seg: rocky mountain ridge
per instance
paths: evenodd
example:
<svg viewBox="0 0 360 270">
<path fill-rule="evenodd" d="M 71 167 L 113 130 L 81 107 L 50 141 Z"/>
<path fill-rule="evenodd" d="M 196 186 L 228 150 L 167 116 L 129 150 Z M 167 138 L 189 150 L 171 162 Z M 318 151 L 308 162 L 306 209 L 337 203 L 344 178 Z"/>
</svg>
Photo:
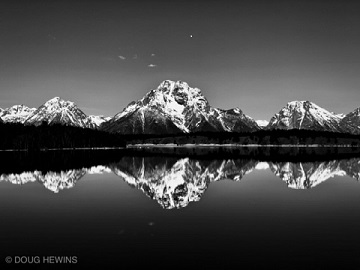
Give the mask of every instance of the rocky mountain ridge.
<svg viewBox="0 0 360 270">
<path fill-rule="evenodd" d="M 87 115 L 73 102 L 64 100 L 59 97 L 52 98 L 38 108 L 30 108 L 24 105 L 15 105 L 6 109 L 0 109 L 0 122 L 9 123 L 21 123 L 27 125 L 53 124 L 57 123 L 85 128 L 99 129 L 113 133 L 128 134 L 180 134 L 198 132 L 254 132 L 262 129 L 269 130 L 288 130 L 293 129 L 338 132 L 343 133 L 360 134 L 360 107 L 347 114 L 335 114 L 309 101 L 291 101 L 268 121 L 264 120 L 255 120 L 243 113 L 242 109 L 236 108 L 227 110 L 211 107 L 199 88 L 190 87 L 186 82 L 165 80 L 156 88 L 148 92 L 142 99 L 132 102 L 122 111 L 111 117 Z"/>
</svg>

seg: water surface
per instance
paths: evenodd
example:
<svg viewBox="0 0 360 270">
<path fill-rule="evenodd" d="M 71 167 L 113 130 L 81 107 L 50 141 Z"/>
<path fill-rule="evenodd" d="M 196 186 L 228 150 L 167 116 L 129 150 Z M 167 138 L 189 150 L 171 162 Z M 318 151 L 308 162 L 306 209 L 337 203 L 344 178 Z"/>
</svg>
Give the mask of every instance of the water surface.
<svg viewBox="0 0 360 270">
<path fill-rule="evenodd" d="M 360 156 L 350 151 L 340 150 L 319 150 L 315 153 L 308 150 L 282 150 L 276 154 L 262 150 L 220 151 L 215 149 L 197 150 L 187 149 L 180 152 L 118 151 L 98 151 L 27 153 L 9 153 L 0 155 L 4 165 L 0 172 L 1 254 L 2 260 L 7 256 L 39 256 L 50 255 L 77 256 L 77 266 L 157 267 L 161 269 L 178 266 L 205 269 L 229 269 L 235 266 L 245 268 L 324 269 L 336 264 L 348 269 L 360 266 L 358 252 L 360 248 L 360 186 L 358 182 L 360 175 Z"/>
</svg>

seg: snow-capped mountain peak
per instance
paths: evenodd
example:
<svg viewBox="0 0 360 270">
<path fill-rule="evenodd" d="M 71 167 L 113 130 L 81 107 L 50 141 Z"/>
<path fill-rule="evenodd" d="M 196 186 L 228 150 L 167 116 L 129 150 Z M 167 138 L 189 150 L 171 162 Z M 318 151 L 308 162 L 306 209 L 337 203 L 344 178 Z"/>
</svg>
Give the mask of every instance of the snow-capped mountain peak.
<svg viewBox="0 0 360 270">
<path fill-rule="evenodd" d="M 87 115 L 77 107 L 75 103 L 70 101 L 66 101 L 59 97 L 55 97 L 45 102 L 43 105 L 42 105 L 27 118 L 25 124 L 37 125 L 41 125 L 43 122 L 47 122 L 49 124 L 53 124 L 57 123 L 65 125 L 76 126 L 85 128 L 88 127 L 88 128 L 92 127 Z"/>
<path fill-rule="evenodd" d="M 209 107 L 208 101 L 204 97 L 199 89 L 190 87 L 187 83 L 180 81 L 172 81 L 166 80 L 160 84 L 158 88 L 149 92 L 141 101 L 142 105 L 145 106 L 154 107 L 166 114 L 170 116 L 171 119 L 177 127 L 186 132 L 188 132 L 190 128 L 189 118 L 197 113 L 201 113 Z"/>
<path fill-rule="evenodd" d="M 207 100 L 203 95 L 200 89 L 191 87 L 186 82 L 178 81 L 164 80 L 157 88 L 150 91 L 141 99 L 136 102 L 132 102 L 121 112 L 116 115 L 108 122 L 103 127 L 104 130 L 112 132 L 129 133 L 184 133 L 202 131 L 242 131 L 254 131 L 259 129 L 256 123 L 249 117 L 243 114 L 240 109 L 228 110 L 228 111 L 212 108 Z"/>
<path fill-rule="evenodd" d="M 269 129 L 298 129 L 315 130 L 324 131 L 340 132 L 344 131 L 340 124 L 341 117 L 322 108 L 314 103 L 307 101 L 292 101 L 287 104 L 280 112 L 276 114 L 272 117 L 268 126 L 266 127 Z"/>
<path fill-rule="evenodd" d="M 66 101 L 60 97 L 55 97 L 51 99 L 44 103 L 44 106 L 51 107 L 61 107 L 74 106 L 75 104 L 75 103 L 70 101 Z"/>
</svg>

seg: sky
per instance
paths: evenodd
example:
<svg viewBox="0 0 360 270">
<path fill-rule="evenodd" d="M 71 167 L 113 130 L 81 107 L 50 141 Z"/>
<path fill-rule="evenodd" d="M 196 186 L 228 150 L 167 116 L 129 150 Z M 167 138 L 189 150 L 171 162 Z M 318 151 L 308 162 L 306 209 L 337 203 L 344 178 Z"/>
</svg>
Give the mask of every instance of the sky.
<svg viewBox="0 0 360 270">
<path fill-rule="evenodd" d="M 112 116 L 121 111 L 132 101 L 139 99 L 166 79 L 186 81 L 191 87 L 199 87 L 212 106 L 224 109 L 238 107 L 255 119 L 268 120 L 291 100 L 309 100 L 330 111 L 337 113 L 349 113 L 360 106 L 360 1 L 279 1 L 201 1 L 197 0 L 187 1 L 135 1 L 68 1 L 34 0 L 30 1 L 4 0 L 0 10 L 0 108 L 6 108 L 19 103 L 35 108 L 56 96 L 73 101 L 87 114 Z"/>
</svg>

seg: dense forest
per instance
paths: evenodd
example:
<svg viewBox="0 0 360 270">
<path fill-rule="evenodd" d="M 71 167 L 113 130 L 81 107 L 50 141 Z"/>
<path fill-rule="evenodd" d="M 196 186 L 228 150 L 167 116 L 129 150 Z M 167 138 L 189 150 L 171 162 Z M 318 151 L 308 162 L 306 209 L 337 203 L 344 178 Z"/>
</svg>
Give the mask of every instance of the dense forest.
<svg viewBox="0 0 360 270">
<path fill-rule="evenodd" d="M 123 137 L 128 144 L 142 144 L 146 143 L 157 144 L 175 144 L 179 145 L 188 144 L 232 144 L 249 145 L 253 144 L 264 145 L 332 145 L 341 145 L 360 146 L 360 136 L 341 133 L 303 130 L 262 130 L 256 132 L 250 133 L 206 132 L 187 134 L 182 134 L 168 135 L 168 134 L 153 136 L 155 135 L 126 135 Z"/>
<path fill-rule="evenodd" d="M 126 146 L 125 142 L 120 135 L 112 134 L 96 130 L 56 124 L 50 126 L 45 123 L 39 126 L 26 126 L 22 124 L 0 123 L 0 150 L 11 149 L 20 149 L 33 150 L 59 148 L 84 148 L 107 147 L 124 147 Z"/>
<path fill-rule="evenodd" d="M 130 144 L 173 144 L 177 145 L 194 144 L 229 144 L 250 145 L 254 144 L 259 145 L 317 145 L 321 146 L 330 145 L 342 145 L 356 147 L 360 146 L 360 136 L 342 133 L 300 130 L 263 130 L 251 133 L 208 132 L 193 133 L 187 134 L 163 134 L 157 135 L 151 134 L 122 135 L 91 129 L 82 128 L 57 124 L 53 125 L 49 125 L 45 123 L 39 126 L 25 126 L 21 124 L 0 123 L 0 150 L 11 149 L 21 149 L 32 150 L 62 148 L 86 148 L 109 147 L 124 147 Z"/>
</svg>

